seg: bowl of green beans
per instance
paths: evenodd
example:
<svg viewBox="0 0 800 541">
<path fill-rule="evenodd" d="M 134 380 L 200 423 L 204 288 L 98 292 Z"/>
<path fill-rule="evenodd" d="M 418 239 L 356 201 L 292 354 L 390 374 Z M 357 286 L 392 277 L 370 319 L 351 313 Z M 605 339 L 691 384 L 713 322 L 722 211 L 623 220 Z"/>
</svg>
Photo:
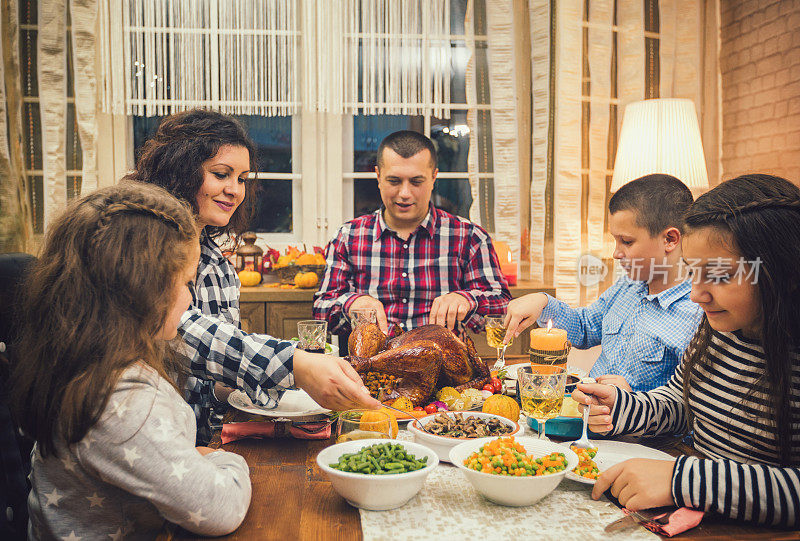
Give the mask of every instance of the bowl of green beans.
<svg viewBox="0 0 800 541">
<path fill-rule="evenodd" d="M 334 489 L 338 493 L 352 506 L 368 510 L 388 510 L 400 507 L 409 501 L 423 488 L 427 476 L 439 463 L 438 457 L 434 451 L 422 445 L 410 442 L 386 439 L 365 439 L 349 441 L 332 445 L 320 451 L 316 459 L 318 467 L 326 473 Z"/>
</svg>

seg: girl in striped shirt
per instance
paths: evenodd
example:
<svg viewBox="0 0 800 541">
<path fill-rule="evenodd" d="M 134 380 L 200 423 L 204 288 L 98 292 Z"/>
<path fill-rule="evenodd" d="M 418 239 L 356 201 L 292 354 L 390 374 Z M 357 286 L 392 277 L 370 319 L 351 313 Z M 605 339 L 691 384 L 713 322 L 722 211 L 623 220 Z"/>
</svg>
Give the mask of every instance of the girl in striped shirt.
<svg viewBox="0 0 800 541">
<path fill-rule="evenodd" d="M 707 458 L 680 456 L 671 461 L 632 459 L 605 470 L 592 491 L 596 499 L 607 489 L 626 507 L 633 510 L 673 504 L 695 508 L 754 523 L 793 527 L 800 525 L 800 189 L 784 179 L 767 175 L 745 175 L 724 183 L 697 199 L 686 217 L 688 229 L 683 241 L 684 262 L 693 276 L 691 299 L 703 308 L 704 318 L 677 371 L 666 385 L 647 392 L 628 393 L 611 386 L 595 384 L 580 385 L 573 398 L 590 406 L 589 426 L 595 433 L 649 435 L 692 430 L 695 449 Z"/>
</svg>

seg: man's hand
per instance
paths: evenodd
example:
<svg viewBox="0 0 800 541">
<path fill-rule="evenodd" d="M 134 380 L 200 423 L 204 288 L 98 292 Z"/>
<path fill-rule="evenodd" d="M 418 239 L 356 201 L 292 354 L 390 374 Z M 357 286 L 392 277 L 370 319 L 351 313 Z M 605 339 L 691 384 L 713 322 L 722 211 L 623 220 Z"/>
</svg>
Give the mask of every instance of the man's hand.
<svg viewBox="0 0 800 541">
<path fill-rule="evenodd" d="M 309 353 L 296 348 L 294 356 L 294 372 L 295 386 L 304 390 L 322 407 L 338 411 L 357 408 L 377 409 L 381 407 L 380 402 L 370 396 L 360 377 L 353 368 L 345 359 L 328 355 Z"/>
<path fill-rule="evenodd" d="M 602 472 L 598 478 L 592 491 L 592 498 L 596 500 L 610 487 L 612 495 L 618 499 L 620 504 L 632 511 L 657 507 L 674 505 L 672 494 L 672 478 L 675 460 L 664 460 L 635 458 L 620 463 Z"/>
<path fill-rule="evenodd" d="M 348 318 L 353 310 L 365 310 L 374 309 L 377 313 L 377 324 L 383 333 L 388 336 L 389 332 L 385 309 L 384 305 L 377 299 L 368 295 L 362 295 L 357 297 L 349 307 Z"/>
<path fill-rule="evenodd" d="M 572 394 L 572 399 L 586 407 L 590 407 L 590 411 L 587 425 L 589 429 L 598 434 L 605 434 L 610 431 L 613 427 L 610 414 L 616 399 L 617 392 L 615 387 L 609 385 L 595 384 L 578 384 L 576 389 Z"/>
<path fill-rule="evenodd" d="M 532 293 L 513 300 L 508 304 L 506 317 L 504 323 L 506 330 L 505 337 L 503 343 L 506 344 L 514 337 L 518 337 L 521 332 L 536 322 L 548 302 L 547 296 L 542 293 Z"/>
<path fill-rule="evenodd" d="M 620 375 L 608 374 L 596 378 L 597 383 L 615 386 L 625 391 L 632 392 L 632 388 L 624 377 Z"/>
<path fill-rule="evenodd" d="M 460 322 L 464 320 L 471 307 L 470 302 L 462 295 L 458 293 L 449 293 L 435 298 L 432 304 L 429 319 L 429 323 L 443 326 L 455 330 L 456 321 Z"/>
</svg>

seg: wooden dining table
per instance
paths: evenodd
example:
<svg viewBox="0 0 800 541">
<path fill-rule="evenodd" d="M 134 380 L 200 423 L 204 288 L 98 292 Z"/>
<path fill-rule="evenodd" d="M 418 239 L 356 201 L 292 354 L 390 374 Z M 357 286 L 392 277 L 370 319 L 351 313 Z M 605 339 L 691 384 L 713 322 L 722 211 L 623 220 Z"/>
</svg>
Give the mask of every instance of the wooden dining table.
<svg viewBox="0 0 800 541">
<path fill-rule="evenodd" d="M 363 539 L 359 512 L 337 494 L 323 472 L 317 467 L 315 459 L 319 451 L 334 443 L 334 439 L 318 440 L 303 440 L 288 438 L 264 439 L 241 439 L 222 446 L 219 431 L 209 446 L 240 454 L 245 459 L 250 469 L 252 495 L 250 507 L 240 527 L 233 533 L 223 538 L 234 540 L 328 540 L 359 541 Z M 800 531 L 791 531 L 755 526 L 708 514 L 699 526 L 672 538 L 709 541 L 766 539 L 775 540 L 800 540 Z M 683 454 L 702 456 L 679 438 L 671 436 L 650 438 L 621 437 L 622 441 L 638 443 L 666 452 L 674 457 Z M 169 523 L 158 539 L 162 541 L 204 539 Z M 232 409 L 226 415 L 225 422 L 248 421 L 252 416 Z"/>
</svg>

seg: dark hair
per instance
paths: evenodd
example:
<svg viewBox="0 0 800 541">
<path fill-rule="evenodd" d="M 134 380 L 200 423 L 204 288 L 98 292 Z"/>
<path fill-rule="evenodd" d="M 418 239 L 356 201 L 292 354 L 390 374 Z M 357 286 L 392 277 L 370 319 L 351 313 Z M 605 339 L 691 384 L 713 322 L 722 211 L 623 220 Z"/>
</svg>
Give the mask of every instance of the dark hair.
<svg viewBox="0 0 800 541">
<path fill-rule="evenodd" d="M 197 215 L 197 211 L 196 196 L 204 180 L 202 163 L 215 156 L 222 146 L 229 145 L 247 148 L 250 158 L 250 172 L 257 172 L 255 146 L 242 125 L 234 118 L 217 112 L 197 109 L 171 115 L 163 119 L 152 138 L 147 141 L 143 147 L 134 172 L 124 178 L 155 184 L 164 188 L 177 197 L 189 203 Z M 206 231 L 213 237 L 226 233 L 240 234 L 247 230 L 254 211 L 256 183 L 247 181 L 244 199 L 232 216 L 226 227 L 206 227 Z"/>
<path fill-rule="evenodd" d="M 393 133 L 385 137 L 379 145 L 377 155 L 377 164 L 379 168 L 383 165 L 383 152 L 385 148 L 390 148 L 399 155 L 404 158 L 409 158 L 426 149 L 430 152 L 432 168 L 437 169 L 437 153 L 433 142 L 426 136 L 417 132 L 408 130 L 401 130 Z"/>
<path fill-rule="evenodd" d="M 697 199 L 686 216 L 688 231 L 703 228 L 712 228 L 746 261 L 760 261 L 757 285 L 764 324 L 761 332 L 766 368 L 761 380 L 766 382 L 771 404 L 770 412 L 778 435 L 779 458 L 784 465 L 789 465 L 792 459 L 791 452 L 792 424 L 799 421 L 792 418 L 790 403 L 793 358 L 800 343 L 800 228 L 800 189 L 783 178 L 764 174 L 751 174 L 738 177 L 723 183 Z M 688 406 L 693 380 L 707 378 L 709 361 L 706 355 L 711 339 L 712 329 L 705 315 L 688 349 L 684 369 L 684 398 Z"/>
<path fill-rule="evenodd" d="M 663 174 L 651 174 L 636 179 L 622 186 L 611 198 L 609 202 L 609 209 L 610 215 L 626 209 L 635 212 L 637 225 L 648 230 L 651 236 L 657 235 L 669 227 L 676 227 L 682 234 L 684 229 L 684 217 L 693 200 L 692 193 L 686 185 L 674 176 Z"/>
<path fill-rule="evenodd" d="M 50 225 L 40 258 L 33 265 L 22 294 L 17 357 L 11 383 L 11 403 L 22 429 L 38 442 L 43 456 L 56 451 L 55 438 L 62 439 L 69 445 L 80 441 L 101 416 L 122 370 L 141 359 L 168 380 L 168 370 L 175 370 L 174 357 L 164 341 L 154 338 L 163 326 L 172 301 L 169 297 L 181 270 L 189 264 L 189 257 L 198 242 L 197 228 L 190 209 L 166 191 L 156 186 L 124 181 L 118 185 L 102 189 L 74 202 Z"/>
</svg>

